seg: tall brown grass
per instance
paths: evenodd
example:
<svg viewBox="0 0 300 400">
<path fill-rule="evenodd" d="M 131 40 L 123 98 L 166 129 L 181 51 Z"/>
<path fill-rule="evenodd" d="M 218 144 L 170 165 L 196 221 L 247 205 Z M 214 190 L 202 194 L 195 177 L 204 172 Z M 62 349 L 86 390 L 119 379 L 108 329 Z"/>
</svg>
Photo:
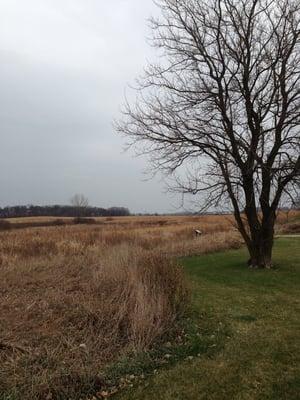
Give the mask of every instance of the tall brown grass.
<svg viewBox="0 0 300 400">
<path fill-rule="evenodd" d="M 1 291 L 0 378 L 0 393 L 16 392 L 16 398 L 29 399 L 43 399 L 50 395 L 54 398 L 59 398 L 64 392 L 72 398 L 79 393 L 100 389 L 98 374 L 106 363 L 127 352 L 146 349 L 172 328 L 184 311 L 187 304 L 188 293 L 182 269 L 175 262 L 160 254 L 147 253 L 126 244 L 117 246 L 113 251 L 107 248 L 90 248 L 83 253 L 70 256 L 61 254 L 51 255 L 52 246 L 48 258 L 43 257 L 37 252 L 35 257 L 29 256 L 30 251 L 36 251 L 35 245 L 27 249 L 26 258 L 22 263 L 2 264 L 0 291 Z M 24 257 L 24 251 L 18 255 Z"/>
<path fill-rule="evenodd" d="M 147 349 L 177 328 L 177 322 L 184 313 L 188 303 L 189 293 L 182 268 L 174 261 L 174 256 L 202 253 L 239 247 L 242 243 L 229 224 L 219 225 L 223 231 L 218 232 L 216 219 L 202 221 L 201 228 L 207 234 L 197 239 L 192 229 L 199 227 L 199 221 L 188 218 L 165 220 L 159 217 L 158 224 L 153 223 L 156 219 L 129 220 L 123 225 L 110 220 L 100 225 L 71 225 L 12 230 L 0 233 L 0 393 L 8 398 L 28 400 L 66 398 L 76 399 L 101 388 L 102 382 L 99 374 L 106 364 L 129 352 Z"/>
</svg>

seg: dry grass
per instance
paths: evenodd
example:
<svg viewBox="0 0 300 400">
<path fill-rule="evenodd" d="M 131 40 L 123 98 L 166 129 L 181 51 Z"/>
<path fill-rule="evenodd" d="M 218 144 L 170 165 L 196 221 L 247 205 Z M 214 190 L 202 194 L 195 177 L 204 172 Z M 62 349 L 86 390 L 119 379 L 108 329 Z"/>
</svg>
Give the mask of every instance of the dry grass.
<svg viewBox="0 0 300 400">
<path fill-rule="evenodd" d="M 1 299 L 1 336 L 2 350 L 0 349 L 1 368 L 0 379 L 0 392 L 9 393 L 15 391 L 20 398 L 33 399 L 43 399 L 51 393 L 55 399 L 63 394 L 71 396 L 99 389 L 102 385 L 98 375 L 105 364 L 124 352 L 147 348 L 174 324 L 183 311 L 186 304 L 187 291 L 182 269 L 165 257 L 149 253 L 145 254 L 127 245 L 118 246 L 113 253 L 107 248 L 90 247 L 83 252 L 76 251 L 76 255 L 71 256 L 67 253 L 52 255 L 53 246 L 49 246 L 48 257 L 31 255 L 37 248 L 35 244 L 15 256 L 15 263 L 2 266 Z M 16 259 L 24 259 L 19 264 Z"/>
<path fill-rule="evenodd" d="M 200 254 L 240 247 L 242 242 L 233 228 L 229 216 L 207 216 L 201 217 L 104 218 L 99 225 L 71 225 L 13 230 L 0 233 L 0 399 L 59 399 L 69 398 L 76 399 L 100 389 L 102 384 L 100 373 L 103 367 L 123 354 L 148 348 L 176 328 L 176 322 L 185 310 L 188 297 L 188 292 L 182 269 L 173 260 L 173 256 Z M 201 237 L 195 238 L 193 229 L 201 229 L 205 234 Z"/>
<path fill-rule="evenodd" d="M 283 234 L 299 234 L 300 232 L 300 222 L 291 222 L 293 223 L 288 223 L 278 227 L 278 233 Z"/>
</svg>

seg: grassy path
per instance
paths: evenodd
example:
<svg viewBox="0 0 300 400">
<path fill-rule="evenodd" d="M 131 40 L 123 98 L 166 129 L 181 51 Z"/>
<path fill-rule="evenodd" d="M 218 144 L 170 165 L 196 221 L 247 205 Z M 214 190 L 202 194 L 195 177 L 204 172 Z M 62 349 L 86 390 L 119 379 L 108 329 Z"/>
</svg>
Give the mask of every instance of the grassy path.
<svg viewBox="0 0 300 400">
<path fill-rule="evenodd" d="M 246 258 L 243 250 L 190 258 L 182 260 L 193 283 L 193 296 L 194 322 L 199 325 L 200 336 L 202 331 L 209 332 L 215 351 L 207 351 L 191 360 L 186 360 L 161 370 L 142 384 L 120 394 L 116 398 L 121 400 L 228 400 L 300 400 L 300 239 L 281 238 L 276 241 L 275 258 L 277 268 L 271 271 L 249 270 L 243 265 Z M 224 326 L 228 332 L 224 335 Z"/>
</svg>

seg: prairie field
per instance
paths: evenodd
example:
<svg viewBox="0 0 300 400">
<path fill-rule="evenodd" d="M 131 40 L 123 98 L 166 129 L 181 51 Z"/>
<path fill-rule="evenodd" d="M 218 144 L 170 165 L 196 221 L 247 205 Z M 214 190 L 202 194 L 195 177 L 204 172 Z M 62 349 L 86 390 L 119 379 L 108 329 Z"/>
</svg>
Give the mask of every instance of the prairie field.
<svg viewBox="0 0 300 400">
<path fill-rule="evenodd" d="M 107 378 L 103 371 L 124 357 L 135 358 L 139 354 L 146 354 L 160 347 L 162 343 L 181 340 L 185 335 L 183 326 L 191 311 L 192 285 L 185 272 L 182 257 L 197 256 L 241 248 L 243 244 L 234 226 L 232 216 L 204 216 L 110 217 L 96 219 L 91 223 L 74 225 L 69 218 L 61 225 L 45 226 L 52 218 L 37 218 L 8 220 L 14 229 L 3 230 L 0 234 L 0 400 L 33 399 L 86 399 L 98 393 L 98 397 L 105 397 L 117 391 L 116 384 L 109 384 L 111 377 Z M 281 215 L 279 229 L 287 226 L 286 215 Z M 182 354 L 188 355 L 191 344 L 187 344 Z M 195 229 L 201 230 L 202 236 L 195 236 Z M 288 217 L 292 220 L 298 216 L 293 214 Z M 111 387 L 111 392 L 106 391 L 107 385 Z"/>
</svg>

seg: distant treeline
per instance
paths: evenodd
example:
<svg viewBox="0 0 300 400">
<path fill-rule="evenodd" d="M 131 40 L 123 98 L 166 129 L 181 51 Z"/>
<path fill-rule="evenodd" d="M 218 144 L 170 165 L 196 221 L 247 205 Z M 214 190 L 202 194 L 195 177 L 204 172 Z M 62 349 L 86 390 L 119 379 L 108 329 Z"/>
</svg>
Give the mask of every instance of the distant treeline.
<svg viewBox="0 0 300 400">
<path fill-rule="evenodd" d="M 0 218 L 8 218 L 31 217 L 45 216 L 62 217 L 74 217 L 78 216 L 79 212 L 78 207 L 75 206 L 65 205 L 39 206 L 31 205 L 26 206 L 15 206 L 0 208 Z M 119 216 L 126 216 L 130 215 L 129 209 L 124 207 L 112 207 L 107 209 L 96 207 L 92 207 L 88 206 L 80 209 L 80 216 L 84 217 Z"/>
</svg>

